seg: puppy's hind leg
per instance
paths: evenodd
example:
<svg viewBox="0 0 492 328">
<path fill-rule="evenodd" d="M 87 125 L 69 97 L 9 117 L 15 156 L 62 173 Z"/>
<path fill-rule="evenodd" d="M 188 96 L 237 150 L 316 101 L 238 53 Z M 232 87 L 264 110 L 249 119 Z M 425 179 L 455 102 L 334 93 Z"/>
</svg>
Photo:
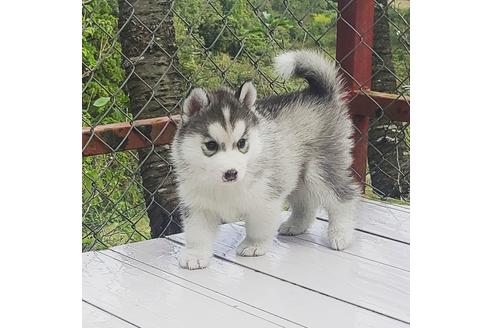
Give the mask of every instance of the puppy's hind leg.
<svg viewBox="0 0 492 328">
<path fill-rule="evenodd" d="M 320 166 L 320 173 L 324 186 L 319 189 L 323 195 L 322 200 L 323 207 L 327 210 L 329 222 L 327 235 L 329 244 L 332 249 L 339 250 L 347 248 L 352 241 L 354 234 L 354 219 L 356 207 L 359 202 L 360 196 L 360 187 L 354 180 L 349 169 L 351 158 L 348 152 L 340 152 L 340 149 L 333 148 L 326 153 L 331 154 L 330 158 L 325 158 Z"/>
<path fill-rule="evenodd" d="M 278 230 L 280 235 L 296 235 L 304 233 L 311 225 L 314 222 L 316 214 L 320 204 L 317 195 L 311 191 L 305 183 L 300 181 L 297 187 L 288 197 L 288 201 L 290 205 L 292 212 L 290 216 L 286 221 L 282 223 Z"/>
<path fill-rule="evenodd" d="M 358 202 L 357 198 L 345 200 L 341 200 L 336 196 L 334 192 L 330 192 L 328 197 L 326 206 L 325 207 L 328 212 L 329 221 L 328 230 L 328 241 L 331 248 L 337 250 L 341 250 L 347 248 L 352 241 L 354 233 L 354 219 L 356 206 Z"/>
</svg>

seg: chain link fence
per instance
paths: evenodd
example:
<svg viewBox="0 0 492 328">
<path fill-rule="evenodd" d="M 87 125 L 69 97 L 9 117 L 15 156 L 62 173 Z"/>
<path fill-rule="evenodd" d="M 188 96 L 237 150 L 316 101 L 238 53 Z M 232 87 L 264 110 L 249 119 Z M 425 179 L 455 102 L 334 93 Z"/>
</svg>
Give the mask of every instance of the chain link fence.
<svg viewBox="0 0 492 328">
<path fill-rule="evenodd" d="M 155 145 L 149 131 L 133 127 L 115 137 L 111 131 L 103 137 L 94 133 L 99 127 L 111 124 L 138 120 L 179 114 L 181 102 L 193 86 L 212 87 L 226 85 L 235 88 L 248 78 L 254 80 L 259 96 L 295 90 L 303 87 L 303 81 L 282 81 L 272 71 L 272 58 L 282 50 L 305 48 L 317 49 L 336 61 L 337 23 L 342 17 L 343 10 L 336 1 L 301 0 L 275 0 L 249 1 L 213 0 L 209 1 L 189 0 L 172 1 L 158 0 L 87 0 L 82 3 L 83 20 L 82 77 L 82 122 L 89 139 L 97 139 L 109 150 L 105 154 L 83 157 L 83 214 L 82 245 L 83 251 L 100 249 L 181 231 L 172 171 L 169 161 L 169 145 Z M 365 194 L 369 198 L 405 204 L 409 204 L 409 123 L 391 120 L 380 107 L 377 115 L 371 118 L 367 140 L 368 148 Z M 373 4 L 375 9 L 373 31 L 371 89 L 395 95 L 395 99 L 409 99 L 409 37 L 409 1 L 375 0 Z M 150 147 L 136 150 L 119 151 L 127 146 L 130 132 L 147 141 Z M 158 133 L 162 135 L 171 126 L 166 124 Z M 84 143 L 83 151 L 87 151 L 88 144 Z"/>
</svg>

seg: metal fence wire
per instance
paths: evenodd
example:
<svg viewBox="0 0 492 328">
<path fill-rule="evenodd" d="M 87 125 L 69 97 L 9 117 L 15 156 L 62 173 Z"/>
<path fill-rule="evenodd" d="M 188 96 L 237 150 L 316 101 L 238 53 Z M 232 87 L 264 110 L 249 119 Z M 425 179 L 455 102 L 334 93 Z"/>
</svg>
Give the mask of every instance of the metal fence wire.
<svg viewBox="0 0 492 328">
<path fill-rule="evenodd" d="M 110 150 L 105 154 L 83 157 L 83 196 L 82 244 L 83 252 L 180 232 L 180 221 L 172 169 L 169 159 L 169 145 L 155 145 L 145 129 L 136 129 L 131 133 L 138 133 L 149 141 L 150 147 L 124 151 L 129 133 L 120 138 L 100 138 L 93 131 L 104 125 L 179 114 L 181 104 L 188 92 L 195 86 L 214 88 L 222 84 L 235 88 L 247 79 L 253 79 L 260 96 L 294 90 L 303 86 L 303 81 L 282 81 L 272 71 L 272 58 L 283 50 L 305 48 L 316 49 L 336 61 L 337 23 L 343 16 L 344 7 L 336 1 L 307 0 L 212 0 L 208 1 L 194 0 L 85 0 L 82 5 L 82 47 L 82 123 L 90 138 L 99 138 Z M 365 194 L 368 198 L 405 204 L 409 204 L 409 123 L 390 119 L 381 107 L 379 114 L 370 119 L 367 141 L 367 173 L 365 179 Z M 359 44 L 370 48 L 372 55 L 371 90 L 393 94 L 398 99 L 409 99 L 409 37 L 409 1 L 374 0 L 373 45 Z M 349 6 L 351 2 L 364 0 L 343 1 Z"/>
</svg>

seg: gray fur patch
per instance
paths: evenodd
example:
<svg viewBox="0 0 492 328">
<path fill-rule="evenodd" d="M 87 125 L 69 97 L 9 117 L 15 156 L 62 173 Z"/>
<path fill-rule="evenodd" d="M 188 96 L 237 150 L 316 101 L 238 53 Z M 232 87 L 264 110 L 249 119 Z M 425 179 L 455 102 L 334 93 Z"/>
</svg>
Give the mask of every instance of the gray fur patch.
<svg viewBox="0 0 492 328">
<path fill-rule="evenodd" d="M 230 111 L 230 122 L 233 128 L 234 128 L 236 121 L 243 120 L 247 126 L 253 126 L 257 124 L 258 120 L 254 113 L 249 109 L 243 106 L 234 95 L 233 91 L 231 90 L 224 88 L 214 91 L 207 91 L 210 102 L 206 110 L 196 115 L 183 125 L 180 132 L 183 134 L 194 133 L 206 136 L 208 127 L 212 124 L 218 122 L 225 130 L 227 126 L 223 112 L 223 107 L 228 107 Z"/>
</svg>

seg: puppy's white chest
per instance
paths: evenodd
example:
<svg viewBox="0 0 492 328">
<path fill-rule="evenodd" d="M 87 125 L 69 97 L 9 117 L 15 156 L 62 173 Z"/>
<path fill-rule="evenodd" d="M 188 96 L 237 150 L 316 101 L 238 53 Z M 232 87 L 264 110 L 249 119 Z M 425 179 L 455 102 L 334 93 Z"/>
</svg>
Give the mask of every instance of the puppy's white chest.
<svg viewBox="0 0 492 328">
<path fill-rule="evenodd" d="M 217 213 L 221 220 L 225 222 L 234 222 L 240 220 L 242 216 L 248 213 L 251 206 L 257 206 L 259 201 L 262 197 L 262 192 L 255 186 L 248 188 L 246 188 L 240 185 L 238 186 L 229 186 L 232 188 L 219 188 L 211 192 L 197 194 L 201 201 L 202 205 L 212 211 Z"/>
<path fill-rule="evenodd" d="M 251 204 L 253 200 L 249 192 L 246 190 L 239 188 L 231 188 L 231 190 L 222 190 L 216 193 L 216 195 L 212 204 L 210 204 L 213 208 L 221 217 L 224 221 L 229 222 L 238 221 Z"/>
<path fill-rule="evenodd" d="M 214 213 L 220 221 L 229 223 L 244 219 L 251 211 L 259 206 L 267 200 L 267 188 L 260 180 L 255 183 L 248 183 L 248 181 L 242 181 L 233 185 L 220 186 L 201 185 L 190 179 L 180 185 L 180 192 L 182 199 L 186 200 L 191 206 Z"/>
</svg>

